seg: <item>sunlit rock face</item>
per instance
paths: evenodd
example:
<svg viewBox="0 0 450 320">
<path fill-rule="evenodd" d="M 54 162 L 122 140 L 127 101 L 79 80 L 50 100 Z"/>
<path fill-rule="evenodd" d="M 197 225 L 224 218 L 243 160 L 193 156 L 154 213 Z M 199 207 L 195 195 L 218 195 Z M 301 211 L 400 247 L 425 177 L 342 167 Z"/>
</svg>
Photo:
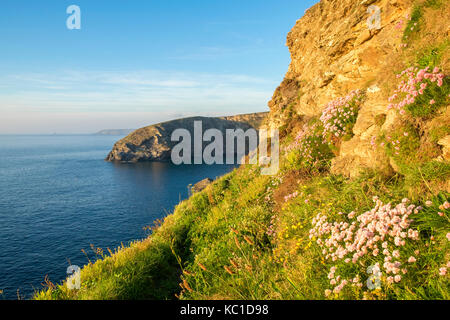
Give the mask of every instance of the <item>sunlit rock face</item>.
<svg viewBox="0 0 450 320">
<path fill-rule="evenodd" d="M 287 45 L 291 54 L 291 63 L 283 81 L 276 90 L 269 104 L 271 111 L 268 124 L 272 127 L 286 126 L 292 118 L 292 114 L 301 119 L 320 116 L 326 104 L 336 98 L 345 96 L 353 90 L 359 89 L 366 90 L 367 96 L 365 102 L 362 106 L 354 130 L 354 138 L 341 144 L 339 155 L 333 160 L 332 172 L 356 177 L 364 168 L 376 169 L 387 174 L 391 173 L 393 169 L 386 155 L 374 149 L 370 142 L 373 137 L 378 135 L 383 128 L 396 124 L 396 113 L 387 111 L 388 102 L 387 98 L 394 82 L 393 75 L 403 67 L 399 58 L 403 52 L 402 41 L 404 25 L 400 28 L 398 23 L 405 22 L 413 6 L 413 0 L 323 0 L 305 12 L 304 16 L 298 20 L 287 36 Z M 443 16 L 441 26 L 427 33 L 428 37 L 448 35 L 450 29 Z M 373 11 L 371 6 L 377 6 L 380 11 L 379 28 L 373 28 L 369 21 Z M 384 117 L 386 124 L 376 120 Z"/>
</svg>

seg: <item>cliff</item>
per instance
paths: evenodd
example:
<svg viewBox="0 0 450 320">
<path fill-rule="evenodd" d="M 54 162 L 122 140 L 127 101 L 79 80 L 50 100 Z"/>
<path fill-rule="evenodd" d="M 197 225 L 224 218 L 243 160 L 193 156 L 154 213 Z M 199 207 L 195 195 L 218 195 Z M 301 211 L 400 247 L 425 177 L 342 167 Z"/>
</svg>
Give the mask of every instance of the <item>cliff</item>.
<svg viewBox="0 0 450 320">
<path fill-rule="evenodd" d="M 226 129 L 242 129 L 245 131 L 252 127 L 258 130 L 269 113 L 255 113 L 249 114 L 225 117 L 219 117 L 215 118 L 209 117 L 194 117 L 170 121 L 153 125 L 136 130 L 116 143 L 106 159 L 108 161 L 136 162 L 147 161 L 169 161 L 171 156 L 171 150 L 178 142 L 171 141 L 172 132 L 177 129 L 187 129 L 194 138 L 194 121 L 202 121 L 203 132 L 209 129 L 218 129 L 225 135 Z"/>
<path fill-rule="evenodd" d="M 448 70 L 450 66 L 448 44 L 450 28 L 449 22 L 450 14 L 447 6 L 444 10 L 435 10 L 443 1 L 419 1 L 415 8 L 411 0 L 372 0 L 356 1 L 350 0 L 326 1 L 321 2 L 310 8 L 296 24 L 288 35 L 287 42 L 291 55 L 291 62 L 284 80 L 275 92 L 269 104 L 271 110 L 270 121 L 273 126 L 278 127 L 288 124 L 292 127 L 293 115 L 305 120 L 320 116 L 329 102 L 347 95 L 353 90 L 366 90 L 365 101 L 360 107 L 356 122 L 352 130 L 352 137 L 341 143 L 337 157 L 333 160 L 332 171 L 354 177 L 358 175 L 362 169 L 377 169 L 389 175 L 395 168 L 392 158 L 372 146 L 372 139 L 392 129 L 392 124 L 401 122 L 397 111 L 388 108 L 390 102 L 387 98 L 394 93 L 397 74 L 411 65 L 412 60 L 416 60 L 424 67 L 435 67 L 437 61 L 431 61 L 430 54 L 439 59 L 440 70 Z M 371 14 L 369 8 L 373 4 L 380 9 L 380 29 L 368 29 L 368 19 Z M 449 109 L 443 108 L 440 114 L 441 124 L 450 125 Z M 423 123 L 422 130 L 433 126 L 431 119 L 422 118 Z M 443 148 L 449 148 L 447 140 L 441 140 Z"/>
<path fill-rule="evenodd" d="M 281 130 L 280 171 L 272 176 L 263 175 L 259 165 L 244 165 L 210 184 L 176 207 L 174 212 L 155 224 L 148 238 L 120 248 L 102 260 L 84 267 L 81 273 L 81 290 L 71 291 L 62 285 L 54 286 L 36 295 L 37 299 L 171 299 L 296 300 L 450 300 L 450 294 L 450 165 L 449 161 L 450 49 L 449 32 L 450 2 L 445 0 L 408 1 L 404 0 L 323 0 L 306 12 L 289 33 L 287 43 L 293 57 L 288 72 L 269 104 L 271 109 L 267 124 Z M 367 23 L 369 5 L 375 5 L 380 9 L 381 24 L 379 29 L 369 30 Z"/>
</svg>

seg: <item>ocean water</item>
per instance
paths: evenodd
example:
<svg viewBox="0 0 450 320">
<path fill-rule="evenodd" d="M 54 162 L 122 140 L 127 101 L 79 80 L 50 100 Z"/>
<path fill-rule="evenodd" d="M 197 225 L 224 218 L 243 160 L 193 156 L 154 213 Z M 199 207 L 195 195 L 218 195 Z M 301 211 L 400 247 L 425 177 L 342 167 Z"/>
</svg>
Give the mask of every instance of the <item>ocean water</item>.
<svg viewBox="0 0 450 320">
<path fill-rule="evenodd" d="M 145 238 L 147 234 L 144 227 L 172 212 L 177 203 L 188 196 L 187 186 L 208 177 L 215 178 L 232 170 L 235 166 L 225 165 L 177 166 L 167 163 L 113 164 L 103 160 L 120 136 L 71 135 L 63 136 L 0 136 L 0 281 L 1 299 L 30 298 L 35 289 L 40 289 L 46 275 L 53 283 L 58 283 L 66 277 L 67 266 L 72 265 L 84 266 L 89 260 L 81 250 L 85 250 L 91 259 L 96 258 L 89 245 L 101 248 L 115 248 L 130 241 Z"/>
</svg>

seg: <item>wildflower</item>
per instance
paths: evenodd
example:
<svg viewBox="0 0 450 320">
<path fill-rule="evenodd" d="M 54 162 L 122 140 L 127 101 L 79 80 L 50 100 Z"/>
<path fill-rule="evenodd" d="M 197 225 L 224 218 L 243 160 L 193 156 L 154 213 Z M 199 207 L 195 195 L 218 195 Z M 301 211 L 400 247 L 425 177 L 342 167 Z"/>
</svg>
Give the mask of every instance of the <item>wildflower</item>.
<svg viewBox="0 0 450 320">
<path fill-rule="evenodd" d="M 248 244 L 253 245 L 254 245 L 254 243 L 249 237 L 245 236 L 244 235 L 244 239 Z"/>
<path fill-rule="evenodd" d="M 394 281 L 397 283 L 401 281 L 402 277 L 400 275 L 396 275 L 394 278 Z"/>
<path fill-rule="evenodd" d="M 450 207 L 450 203 L 446 201 L 445 201 L 443 205 L 444 209 L 449 209 Z"/>
<path fill-rule="evenodd" d="M 449 242 L 450 240 L 450 232 L 446 234 L 446 237 Z"/>
<path fill-rule="evenodd" d="M 435 100 L 433 99 L 431 100 L 430 101 L 430 105 L 431 105 L 435 104 Z"/>
<path fill-rule="evenodd" d="M 416 258 L 414 256 L 410 256 L 412 257 L 409 257 L 408 261 L 409 263 L 413 263 L 416 262 Z"/>
<path fill-rule="evenodd" d="M 191 289 L 193 288 L 191 288 L 186 280 L 183 280 L 183 284 L 184 288 L 185 288 L 190 292 L 194 291 Z"/>
<path fill-rule="evenodd" d="M 447 272 L 447 268 L 445 267 L 443 267 L 439 269 L 439 275 L 441 276 L 445 276 Z"/>
<path fill-rule="evenodd" d="M 224 268 L 228 274 L 229 273 L 230 275 L 234 275 L 234 273 L 228 266 L 224 266 Z"/>
<path fill-rule="evenodd" d="M 240 250 L 241 248 L 240 243 L 237 237 L 238 236 L 234 236 L 234 240 L 236 245 Z"/>
<path fill-rule="evenodd" d="M 238 264 L 232 259 L 230 259 L 230 263 L 236 268 L 238 268 Z"/>
<path fill-rule="evenodd" d="M 429 201 L 429 200 L 425 202 L 425 204 L 427 207 L 431 207 L 433 203 L 431 202 L 433 201 Z"/>
</svg>

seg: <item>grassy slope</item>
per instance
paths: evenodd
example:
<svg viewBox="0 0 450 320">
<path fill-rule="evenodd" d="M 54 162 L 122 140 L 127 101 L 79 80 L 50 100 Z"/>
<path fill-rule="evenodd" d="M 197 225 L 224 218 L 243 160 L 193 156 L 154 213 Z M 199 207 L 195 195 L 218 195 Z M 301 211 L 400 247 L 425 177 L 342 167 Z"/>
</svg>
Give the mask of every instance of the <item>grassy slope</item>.
<svg viewBox="0 0 450 320">
<path fill-rule="evenodd" d="M 38 299 L 200 299 L 450 299 L 449 277 L 438 274 L 449 262 L 450 210 L 442 207 L 443 202 L 449 201 L 449 194 L 444 191 L 450 172 L 449 163 L 434 161 L 437 139 L 448 134 L 448 122 L 436 121 L 448 107 L 449 88 L 445 85 L 442 93 L 432 89 L 428 94 L 437 101 L 444 101 L 439 108 L 423 115 L 416 115 L 412 109 L 395 132 L 389 132 L 377 138 L 382 141 L 386 136 L 400 134 L 407 130 L 413 130 L 407 139 L 402 140 L 400 154 L 392 157 L 401 172 L 389 177 L 382 177 L 376 172 L 362 172 L 360 178 L 352 180 L 330 174 L 328 161 L 322 162 L 320 168 L 304 160 L 295 150 L 283 155 L 280 173 L 275 177 L 261 176 L 257 166 L 244 166 L 221 178 L 202 192 L 179 204 L 172 215 L 167 217 L 148 239 L 118 249 L 100 260 L 83 268 L 81 275 L 81 290 L 69 290 L 63 285 L 48 284 L 49 288 L 35 294 Z M 383 263 L 383 256 L 365 255 L 355 264 L 326 259 L 316 238 L 309 237 L 314 218 L 320 213 L 325 215 L 330 222 L 350 222 L 357 221 L 344 215 L 353 211 L 360 215 L 374 207 L 374 195 L 385 203 L 399 204 L 406 196 L 415 204 L 425 207 L 414 216 L 411 228 L 420 232 L 418 241 L 406 239 L 406 245 L 399 248 L 403 266 L 407 266 L 407 272 L 398 283 L 387 283 L 387 273 L 381 276 L 381 289 L 367 290 L 365 283 L 368 278 L 367 267 L 377 262 Z M 411 24 L 420 24 L 415 33 L 405 32 L 409 47 L 398 55 L 404 67 L 414 64 L 421 66 L 438 66 L 448 72 L 448 39 L 426 39 L 425 32 L 436 10 L 448 10 L 450 6 L 436 0 L 429 0 L 415 10 Z M 340 292 L 325 296 L 325 291 L 333 288 L 328 277 L 331 267 L 337 267 L 336 273 L 347 280 L 359 276 L 362 287 L 348 285 Z M 412 255 L 418 260 L 412 264 L 405 261 Z M 285 145 L 295 137 L 292 132 L 284 141 Z M 411 150 L 419 150 L 419 155 L 411 156 Z M 285 196 L 295 193 L 299 195 L 285 200 Z M 389 147 L 379 152 L 393 153 Z"/>
</svg>

